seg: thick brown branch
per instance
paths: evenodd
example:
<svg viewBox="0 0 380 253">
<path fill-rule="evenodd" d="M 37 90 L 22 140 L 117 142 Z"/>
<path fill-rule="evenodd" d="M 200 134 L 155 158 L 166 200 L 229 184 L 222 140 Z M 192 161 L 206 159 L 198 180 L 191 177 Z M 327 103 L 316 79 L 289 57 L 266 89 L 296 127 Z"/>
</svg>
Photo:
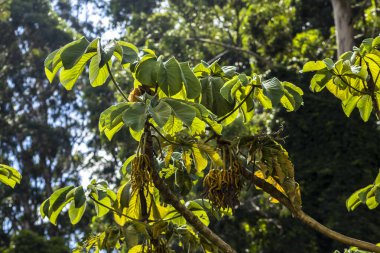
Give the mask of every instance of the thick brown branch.
<svg viewBox="0 0 380 253">
<path fill-rule="evenodd" d="M 223 252 L 230 253 L 234 253 L 236 252 L 230 245 L 225 242 L 217 235 L 200 221 L 196 216 L 181 203 L 177 195 L 174 194 L 159 175 L 155 168 L 151 168 L 151 174 L 153 182 L 155 186 L 160 192 L 162 197 L 164 197 L 165 201 L 172 205 L 185 219 L 188 223 L 194 227 L 194 229 L 216 246 Z M 150 164 L 153 165 L 154 164 L 153 157 L 153 149 L 152 136 L 149 128 L 150 126 L 148 122 L 145 127 L 145 134 L 146 142 L 145 151 L 148 156 L 150 160 Z"/>
<path fill-rule="evenodd" d="M 350 246 L 355 246 L 361 249 L 373 252 L 380 253 L 380 247 L 368 242 L 363 241 L 353 238 L 346 236 L 328 228 L 317 221 L 305 213 L 301 210 L 294 208 L 289 199 L 282 193 L 273 186 L 262 179 L 254 175 L 248 169 L 243 169 L 243 173 L 244 177 L 248 179 L 253 181 L 255 185 L 259 187 L 276 199 L 282 204 L 288 208 L 294 216 L 313 229 L 330 238 L 337 241 Z"/>
</svg>

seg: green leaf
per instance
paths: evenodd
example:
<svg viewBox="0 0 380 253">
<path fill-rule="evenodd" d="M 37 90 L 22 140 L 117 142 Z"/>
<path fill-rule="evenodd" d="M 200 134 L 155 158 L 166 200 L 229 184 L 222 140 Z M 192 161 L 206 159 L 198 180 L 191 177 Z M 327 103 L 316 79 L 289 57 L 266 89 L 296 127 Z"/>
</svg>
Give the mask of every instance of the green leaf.
<svg viewBox="0 0 380 253">
<path fill-rule="evenodd" d="M 357 77 L 365 81 L 367 79 L 368 73 L 365 67 L 354 65 L 351 66 L 351 71 L 353 75 L 354 78 L 358 78 Z M 351 77 L 350 73 L 349 76 Z"/>
<path fill-rule="evenodd" d="M 370 185 L 368 186 L 358 190 L 351 195 L 346 201 L 346 206 L 348 211 L 352 211 L 363 201 L 360 199 L 360 195 L 365 196 L 366 196 L 367 192 L 371 189 L 373 185 Z M 365 203 L 366 199 L 365 198 L 363 203 Z"/>
<path fill-rule="evenodd" d="M 111 44 L 113 49 L 112 53 L 114 57 L 115 56 L 118 61 L 122 63 L 123 59 L 123 50 L 122 46 L 116 41 L 114 40 L 109 44 Z"/>
<path fill-rule="evenodd" d="M 158 76 L 157 81 L 160 88 L 167 96 L 172 96 L 178 93 L 182 88 L 182 73 L 181 68 L 177 60 L 173 57 L 168 60 L 166 63 L 160 62 L 158 70 Z"/>
<path fill-rule="evenodd" d="M 235 66 L 222 66 L 222 69 L 224 73 L 224 76 L 228 78 L 232 78 L 235 74 L 236 76 L 236 73 L 237 67 Z"/>
<path fill-rule="evenodd" d="M 99 44 L 101 43 L 98 43 L 97 53 L 91 60 L 89 68 L 89 74 L 90 84 L 94 87 L 100 86 L 104 84 L 109 76 L 109 72 L 106 63 L 111 67 L 112 63 L 111 58 L 115 49 L 115 44 L 114 44 L 110 47 L 106 48 L 104 52 Z"/>
<path fill-rule="evenodd" d="M 185 103 L 181 102 L 177 100 L 171 99 L 165 99 L 165 101 L 171 108 L 176 117 L 177 117 L 186 125 L 190 127 L 196 115 L 196 111 L 193 106 L 191 106 Z"/>
<path fill-rule="evenodd" d="M 375 192 L 375 199 L 377 203 L 380 203 L 380 184 L 378 184 Z"/>
<path fill-rule="evenodd" d="M 289 82 L 285 82 L 287 81 L 283 82 L 282 83 L 283 87 L 284 85 L 285 90 L 289 92 L 292 96 L 294 100 L 295 104 L 294 105 L 294 110 L 298 110 L 301 105 L 303 105 L 303 101 L 302 97 L 303 93 L 302 89 Z"/>
<path fill-rule="evenodd" d="M 129 207 L 129 203 L 131 196 L 131 186 L 129 182 L 127 182 L 120 186 L 117 193 L 117 201 L 119 208 L 127 208 Z"/>
<path fill-rule="evenodd" d="M 62 50 L 62 48 L 61 48 L 59 49 L 58 49 L 49 54 L 47 58 L 45 59 L 44 63 L 45 69 L 44 67 L 46 77 L 47 77 L 50 83 L 52 83 L 53 80 L 58 71 L 62 68 L 63 65 L 60 57 Z"/>
<path fill-rule="evenodd" d="M 61 70 L 59 77 L 59 79 L 62 84 L 65 88 L 67 90 L 71 90 L 73 87 L 75 83 L 83 71 L 85 67 L 87 62 L 95 55 L 96 55 L 96 51 L 91 53 L 87 53 L 83 55 L 80 59 L 73 67 L 69 69 L 65 69 Z"/>
<path fill-rule="evenodd" d="M 223 70 L 220 66 L 218 62 L 220 60 L 217 60 L 212 63 L 211 63 L 209 67 L 208 67 L 211 72 L 211 75 L 216 76 L 220 76 L 224 75 L 224 71 Z"/>
<path fill-rule="evenodd" d="M 233 102 L 234 100 L 231 93 L 231 90 L 235 90 L 241 87 L 241 82 L 237 75 L 230 80 L 226 82 L 220 90 L 220 92 L 224 99 L 225 99 L 229 102 Z"/>
<path fill-rule="evenodd" d="M 348 99 L 350 94 L 349 89 L 345 88 L 344 89 L 334 84 L 334 83 L 333 79 L 330 79 L 326 84 L 325 86 L 328 90 L 330 92 L 335 96 L 341 100 L 342 101 L 344 101 Z"/>
<path fill-rule="evenodd" d="M 350 96 L 346 101 L 345 99 L 342 103 L 342 106 L 343 110 L 347 117 L 349 117 L 354 109 L 357 105 L 358 102 L 361 97 L 359 96 Z"/>
<path fill-rule="evenodd" d="M 114 135 L 115 134 L 121 129 L 124 124 L 122 119 L 123 113 L 130 105 L 132 103 L 125 102 L 124 103 L 120 103 L 116 105 L 111 106 L 101 113 L 99 120 L 99 125 L 98 125 L 100 133 L 104 132 L 108 139 L 111 140 Z"/>
<path fill-rule="evenodd" d="M 75 65 L 76 65 L 79 60 L 85 52 L 89 44 L 90 44 L 85 37 L 83 37 L 79 39 L 70 43 L 65 46 L 64 47 L 61 53 L 61 58 L 63 66 L 66 69 L 70 69 Z"/>
<path fill-rule="evenodd" d="M 52 210 L 57 210 L 66 200 L 66 195 L 75 187 L 71 186 L 66 186 L 55 191 L 50 197 L 50 205 L 49 212 Z"/>
<path fill-rule="evenodd" d="M 261 89 L 255 89 L 254 94 L 254 98 L 258 100 L 262 106 L 266 109 L 272 109 L 272 104 L 270 99 L 264 95 L 263 90 Z"/>
<path fill-rule="evenodd" d="M 367 122 L 371 114 L 373 105 L 372 104 L 372 100 L 370 95 L 363 95 L 359 100 L 357 103 L 357 106 L 359 110 L 361 117 L 365 123 L 366 122 Z"/>
<path fill-rule="evenodd" d="M 329 72 L 325 71 L 318 71 L 313 77 L 311 81 L 310 89 L 314 92 L 318 92 L 322 91 L 325 87 L 325 86 L 331 78 L 331 74 Z"/>
<path fill-rule="evenodd" d="M 374 196 L 367 198 L 366 204 L 369 209 L 371 210 L 376 208 L 379 204 L 379 202 L 377 202 L 375 196 Z"/>
<path fill-rule="evenodd" d="M 262 82 L 262 84 L 264 95 L 265 95 L 271 100 L 272 104 L 272 106 L 275 106 L 280 102 L 281 98 L 284 94 L 284 89 L 280 82 L 277 78 L 273 78 Z"/>
<path fill-rule="evenodd" d="M 57 190 L 50 196 L 49 201 L 45 201 L 39 210 L 44 212 L 44 213 L 43 217 L 45 214 L 49 219 L 52 224 L 56 225 L 56 223 L 58 216 L 62 210 L 67 204 L 73 200 L 73 197 L 69 198 L 67 198 L 67 194 L 75 187 L 71 186 L 68 186 Z M 48 211 L 47 208 L 47 203 L 49 206 Z"/>
<path fill-rule="evenodd" d="M 334 64 L 335 65 L 333 60 L 329 58 L 324 59 L 323 61 L 325 64 L 328 70 L 330 70 L 334 68 Z"/>
<path fill-rule="evenodd" d="M 193 69 L 194 74 L 198 77 L 203 77 L 208 76 L 211 72 L 209 68 L 208 69 L 208 64 L 202 61 L 202 62 L 196 65 Z"/>
<path fill-rule="evenodd" d="M 78 208 L 82 206 L 86 201 L 85 191 L 84 190 L 82 186 L 80 186 L 76 188 L 74 192 L 74 207 Z"/>
<path fill-rule="evenodd" d="M 209 219 L 209 218 L 206 212 L 202 207 L 202 206 L 197 203 L 198 202 L 193 201 L 189 201 L 185 203 L 186 208 L 190 210 L 195 216 L 197 216 L 204 225 L 208 226 L 210 222 Z"/>
<path fill-rule="evenodd" d="M 48 214 L 50 204 L 50 200 L 48 199 L 46 199 L 41 205 L 39 209 L 40 213 L 43 219 L 44 218 L 49 215 Z"/>
<path fill-rule="evenodd" d="M 380 169 L 379 172 L 374 182 L 374 185 L 376 185 L 380 184 Z"/>
<path fill-rule="evenodd" d="M 364 56 L 365 63 L 366 62 L 371 73 L 372 78 L 374 83 L 377 87 L 379 90 L 380 88 L 380 56 L 377 55 L 372 53 L 369 53 Z"/>
<path fill-rule="evenodd" d="M 170 106 L 164 101 L 160 101 L 158 105 L 154 107 L 149 106 L 149 111 L 153 119 L 157 124 L 158 126 L 162 127 L 165 125 L 169 118 L 172 112 L 172 110 Z"/>
<path fill-rule="evenodd" d="M 164 132 L 169 135 L 172 136 L 174 136 L 183 129 L 183 126 L 182 121 L 175 116 L 173 115 L 171 115 L 166 123 L 163 128 Z"/>
<path fill-rule="evenodd" d="M 123 175 L 125 176 L 127 172 L 127 170 L 129 167 L 129 165 L 136 156 L 136 154 L 134 154 L 129 157 L 127 159 L 123 164 L 121 169 L 120 170 L 122 174 Z"/>
<path fill-rule="evenodd" d="M 212 147 L 205 144 L 199 143 L 198 143 L 196 147 L 201 151 L 207 154 L 212 161 L 218 166 L 223 166 L 223 161 L 220 156 L 218 152 L 213 148 Z"/>
<path fill-rule="evenodd" d="M 21 180 L 21 174 L 15 169 L 14 168 L 4 164 L 0 164 L 0 182 L 4 183 L 6 185 L 12 187 L 10 188 L 14 188 L 16 184 L 19 184 Z"/>
<path fill-rule="evenodd" d="M 222 77 L 210 77 L 212 76 L 201 79 L 202 92 L 202 96 L 201 103 L 203 105 L 213 113 L 219 117 L 223 116 L 230 112 L 234 108 L 234 104 L 227 101 L 222 95 L 220 91 L 224 84 Z"/>
<path fill-rule="evenodd" d="M 125 126 L 130 127 L 135 131 L 139 131 L 143 129 L 144 127 L 145 122 L 147 118 L 146 110 L 146 106 L 145 104 L 140 102 L 137 102 L 132 104 L 123 112 L 123 116 L 122 116 Z"/>
<path fill-rule="evenodd" d="M 70 206 L 69 211 L 68 210 L 70 220 L 73 225 L 77 224 L 81 219 L 86 209 L 86 202 L 83 202 L 82 205 L 79 206 L 75 205 L 75 202 L 72 202 Z"/>
<path fill-rule="evenodd" d="M 149 86 L 155 86 L 157 83 L 157 76 L 159 65 L 159 64 L 156 57 L 152 55 L 145 55 L 137 65 L 136 68 L 135 72 L 136 78 L 141 84 Z"/>
<path fill-rule="evenodd" d="M 91 60 L 89 68 L 89 74 L 90 84 L 94 87 L 100 86 L 104 84 L 109 76 L 109 73 L 106 65 L 102 66 L 104 67 L 99 68 L 99 62 L 100 57 L 99 54 L 96 54 Z M 111 69 L 112 63 L 110 60 L 108 63 Z"/>
<path fill-rule="evenodd" d="M 324 61 L 310 61 L 306 63 L 305 63 L 302 70 L 303 73 L 308 72 L 321 70 L 327 67 Z"/>
<path fill-rule="evenodd" d="M 104 198 L 98 202 L 102 203 L 100 204 L 94 202 L 95 209 L 97 216 L 98 217 L 102 217 L 107 214 L 112 206 L 111 200 L 108 198 Z M 96 199 L 95 196 L 94 198 Z M 106 207 L 104 206 L 108 206 Z"/>
<path fill-rule="evenodd" d="M 179 64 L 182 72 L 182 76 L 183 82 L 186 88 L 187 98 L 192 99 L 198 98 L 200 96 L 201 92 L 201 85 L 199 80 L 195 75 L 192 70 L 191 70 L 188 62 L 184 62 Z"/>
<path fill-rule="evenodd" d="M 128 253 L 141 253 L 146 252 L 147 249 L 146 248 L 144 245 L 137 245 L 133 246 L 130 250 L 129 248 Z"/>
<path fill-rule="evenodd" d="M 280 101 L 282 105 L 286 108 L 288 112 L 296 110 L 295 109 L 295 105 L 296 103 L 294 98 L 292 94 L 291 94 L 286 90 L 284 90 L 284 94 Z"/>
<path fill-rule="evenodd" d="M 128 66 L 130 64 L 135 62 L 138 58 L 138 54 L 139 52 L 137 47 L 130 43 L 122 41 L 117 41 L 118 45 L 120 45 L 122 48 L 122 65 L 124 68 Z"/>
</svg>

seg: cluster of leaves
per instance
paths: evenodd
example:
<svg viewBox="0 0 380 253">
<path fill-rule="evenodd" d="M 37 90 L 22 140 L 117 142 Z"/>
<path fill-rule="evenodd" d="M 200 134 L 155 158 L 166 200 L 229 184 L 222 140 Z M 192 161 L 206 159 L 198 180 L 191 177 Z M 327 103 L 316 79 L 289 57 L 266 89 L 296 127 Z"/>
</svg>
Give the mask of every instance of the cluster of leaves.
<svg viewBox="0 0 380 253">
<path fill-rule="evenodd" d="M 360 189 L 355 192 L 347 199 L 346 204 L 348 211 L 352 211 L 357 208 L 360 204 L 366 204 L 369 209 L 373 209 L 377 207 L 379 205 L 380 201 L 380 170 L 379 173 L 376 178 L 373 184 L 371 184 L 365 187 Z"/>
<path fill-rule="evenodd" d="M 295 180 L 294 167 L 288 156 L 288 153 L 274 137 L 267 135 L 262 136 L 256 136 L 253 140 L 248 142 L 248 151 L 247 162 L 252 163 L 260 169 L 254 175 L 266 179 L 266 181 L 273 185 L 287 196 L 294 206 L 296 208 L 301 209 L 302 204 L 299 184 Z M 245 143 L 241 140 L 241 144 Z"/>
<path fill-rule="evenodd" d="M 364 39 L 359 48 L 354 47 L 353 51 L 346 52 L 339 57 L 338 61 L 334 63 L 331 59 L 327 58 L 322 61 L 311 61 L 306 63 L 303 67 L 302 72 L 317 71 L 311 81 L 310 87 L 313 92 L 320 92 L 325 88 L 342 101 L 342 108 L 348 118 L 354 109 L 358 107 L 362 120 L 367 122 L 373 109 L 380 118 L 379 109 L 380 111 L 380 80 L 379 76 L 380 70 L 380 35 L 379 37 Z"/>
<path fill-rule="evenodd" d="M 14 188 L 16 184 L 20 184 L 21 178 L 22 178 L 20 172 L 18 171 L 14 168 L 7 165 L 1 164 L 0 165 L 0 182 L 1 182 L 6 185 L 11 187 Z"/>
<path fill-rule="evenodd" d="M 180 192 L 185 197 L 200 179 L 213 178 L 210 173 L 218 175 L 217 181 L 212 181 L 208 187 L 214 189 L 213 194 L 208 196 L 212 202 L 195 200 L 182 203 L 207 226 L 209 222 L 206 210 L 221 214 L 225 208 L 233 208 L 238 202 L 237 198 L 241 187 L 240 176 L 242 164 L 233 144 L 220 143 L 223 127 L 235 121 L 240 114 L 245 123 L 252 119 L 256 107 L 260 105 L 265 108 L 271 108 L 280 104 L 289 111 L 297 110 L 302 104 L 302 90 L 289 82 L 282 82 L 275 78 L 263 81 L 260 75 L 254 74 L 250 76 L 236 72 L 236 68 L 231 66 L 220 66 L 217 60 L 211 64 L 202 61 L 192 69 L 188 62 L 179 62 L 173 57 L 165 61 L 149 49 L 138 50 L 134 45 L 123 41 L 112 41 L 102 48 L 99 38 L 89 42 L 84 37 L 50 53 L 45 62 L 45 72 L 51 83 L 59 71 L 59 81 L 70 91 L 84 70 L 89 60 L 89 77 L 92 87 L 103 85 L 110 78 L 126 100 L 108 108 L 100 115 L 99 130 L 110 140 L 124 127 L 129 128 L 130 133 L 139 143 L 136 153 L 126 160 L 121 170 L 124 181 L 115 194 L 106 183 L 93 181 L 87 188 L 68 186 L 55 191 L 41 206 L 40 211 L 43 217 L 47 217 L 55 225 L 59 214 L 69 203 L 69 217 L 73 224 L 79 223 L 89 201 L 93 203 L 98 217 L 102 217 L 111 210 L 117 227 L 112 226 L 106 231 L 89 239 L 80 246 L 88 250 L 92 247 L 103 249 L 126 247 L 131 251 L 147 247 L 158 252 L 166 252 L 174 239 L 187 250 L 196 250 L 200 244 L 205 251 L 213 251 L 208 241 L 197 233 L 173 207 L 169 205 L 154 186 L 152 180 L 152 170 L 159 169 L 159 173 L 172 190 Z M 291 195 L 285 186 L 289 176 L 294 184 L 294 173 L 283 178 L 277 176 L 278 169 L 275 165 L 282 166 L 289 159 L 280 144 L 276 143 L 277 153 L 270 152 L 265 154 L 264 162 L 268 162 L 273 155 L 276 164 L 268 163 L 271 172 L 267 176 L 279 178 L 287 194 Z M 134 81 L 134 88 L 128 98 L 112 76 L 111 68 L 116 59 L 120 66 L 131 71 Z M 147 128 L 154 131 L 160 156 L 156 155 L 156 162 L 147 153 Z M 132 243 L 127 240 L 136 230 L 145 240 L 137 239 Z M 235 191 L 232 195 L 223 190 L 225 185 Z M 208 142 L 216 137 L 216 141 Z"/>
<path fill-rule="evenodd" d="M 69 217 L 72 224 L 78 223 L 81 219 L 86 209 L 87 204 L 90 203 L 95 207 L 96 217 L 103 217 L 112 210 L 116 226 L 110 226 L 103 232 L 88 238 L 83 242 L 78 244 L 74 252 L 90 251 L 93 247 L 97 250 L 105 249 L 109 250 L 114 248 L 118 249 L 125 248 L 129 249 L 129 252 L 142 252 L 137 250 L 143 247 L 144 237 L 151 238 L 151 242 L 159 241 L 161 245 L 144 245 L 147 247 L 165 247 L 173 241 L 180 238 L 183 243 L 191 243 L 192 248 L 199 244 L 200 237 L 187 224 L 185 220 L 173 207 L 166 205 L 161 205 L 159 200 L 158 191 L 152 186 L 144 193 L 137 191 L 132 191 L 130 183 L 125 183 L 121 185 L 116 193 L 110 190 L 106 182 L 100 181 L 92 180 L 85 191 L 82 186 L 77 187 L 69 186 L 58 189 L 48 199 L 44 201 L 40 208 L 41 215 L 48 218 L 50 222 L 56 225 L 58 216 L 65 207 L 70 205 L 68 211 Z M 193 200 L 183 204 L 200 219 L 205 225 L 209 225 L 209 220 L 206 210 L 211 210 L 211 206 L 207 201 L 199 200 Z M 145 199 L 148 210 L 143 210 L 141 198 Z M 146 211 L 149 213 L 146 220 L 144 216 Z"/>
</svg>

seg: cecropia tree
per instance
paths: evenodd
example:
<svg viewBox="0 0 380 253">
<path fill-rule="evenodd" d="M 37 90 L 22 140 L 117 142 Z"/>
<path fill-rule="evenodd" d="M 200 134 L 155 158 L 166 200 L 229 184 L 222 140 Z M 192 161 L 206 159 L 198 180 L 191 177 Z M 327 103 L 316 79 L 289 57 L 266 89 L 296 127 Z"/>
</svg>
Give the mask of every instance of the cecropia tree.
<svg viewBox="0 0 380 253">
<path fill-rule="evenodd" d="M 255 108 L 262 107 L 268 109 L 280 105 L 290 112 L 298 109 L 302 104 L 302 90 L 293 84 L 276 78 L 264 79 L 258 74 L 249 75 L 238 73 L 235 67 L 219 65 L 217 60 L 211 64 L 202 62 L 192 68 L 188 62 L 179 62 L 176 58 L 164 59 L 148 48 L 140 50 L 132 44 L 122 41 L 111 41 L 103 47 L 99 39 L 89 42 L 83 37 L 51 53 L 45 61 L 45 71 L 50 83 L 59 72 L 59 81 L 67 90 L 71 90 L 89 62 L 89 82 L 93 87 L 104 85 L 109 79 L 120 93 L 121 101 L 107 109 L 99 117 L 99 131 L 109 139 L 116 138 L 119 131 L 129 131 L 138 144 L 135 153 L 125 161 L 120 171 L 121 184 L 115 188 L 100 179 L 92 180 L 88 186 L 66 186 L 55 191 L 40 207 L 41 215 L 56 225 L 58 216 L 67 205 L 71 223 L 78 223 L 88 206 L 94 206 L 97 217 L 112 214 L 113 222 L 106 230 L 78 244 L 75 252 L 106 249 L 114 249 L 131 252 L 194 252 L 200 249 L 206 252 L 236 252 L 233 248 L 208 228 L 210 214 L 216 216 L 233 215 L 233 211 L 239 204 L 239 193 L 245 185 L 253 184 L 271 195 L 273 200 L 285 205 L 293 215 L 314 229 L 335 240 L 367 250 L 380 252 L 380 248 L 372 244 L 342 235 L 320 224 L 302 211 L 300 187 L 295 180 L 293 165 L 281 143 L 282 139 L 279 133 L 242 136 L 238 133 L 232 138 L 226 138 L 222 130 L 240 117 L 247 123 L 254 117 Z M 132 76 L 134 89 L 128 96 L 116 81 L 112 71 L 129 70 Z M 345 63 L 326 61 L 322 69 L 322 62 L 310 63 L 303 70 L 330 71 L 330 67 L 345 70 Z M 362 75 L 361 69 L 350 68 L 350 75 Z M 193 188 L 199 185 L 203 186 L 203 194 L 198 194 Z"/>
</svg>

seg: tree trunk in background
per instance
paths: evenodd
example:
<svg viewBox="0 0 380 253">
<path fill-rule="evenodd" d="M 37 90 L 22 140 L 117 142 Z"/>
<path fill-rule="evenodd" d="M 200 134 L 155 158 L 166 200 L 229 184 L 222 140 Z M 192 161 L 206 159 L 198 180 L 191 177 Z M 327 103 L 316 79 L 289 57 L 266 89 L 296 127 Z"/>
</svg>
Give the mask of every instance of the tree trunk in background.
<svg viewBox="0 0 380 253">
<path fill-rule="evenodd" d="M 351 1 L 349 0 L 331 0 L 333 8 L 334 20 L 336 33 L 336 37 L 338 52 L 338 56 L 347 51 L 352 50 L 353 44 L 353 36 L 354 36 L 352 20 L 352 10 L 350 5 Z"/>
</svg>

